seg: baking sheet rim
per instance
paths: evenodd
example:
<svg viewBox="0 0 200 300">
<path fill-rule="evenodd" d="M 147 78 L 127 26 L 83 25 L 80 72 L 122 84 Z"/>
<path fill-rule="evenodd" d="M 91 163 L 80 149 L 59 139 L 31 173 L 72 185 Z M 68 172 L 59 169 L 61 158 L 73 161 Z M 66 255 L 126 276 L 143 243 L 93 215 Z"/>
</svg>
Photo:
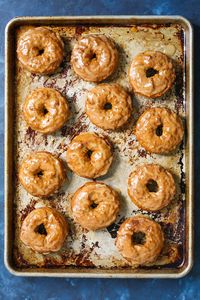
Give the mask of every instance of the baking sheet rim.
<svg viewBox="0 0 200 300">
<path fill-rule="evenodd" d="M 33 17 L 17 17 L 10 20 L 7 25 L 5 31 L 5 137 L 5 148 L 4 159 L 5 163 L 4 184 L 5 199 L 4 220 L 4 263 L 9 272 L 17 276 L 33 276 L 38 277 L 42 276 L 49 277 L 74 277 L 107 278 L 181 278 L 189 273 L 193 265 L 193 217 L 194 219 L 193 210 L 193 174 L 194 170 L 193 163 L 193 31 L 191 23 L 185 18 L 181 16 L 154 16 L 152 15 L 146 16 L 128 15 L 126 16 L 73 16 L 39 17 L 41 16 Z M 85 269 L 83 273 L 78 267 L 73 273 L 67 272 L 67 268 L 61 272 L 55 270 L 55 272 L 47 271 L 43 272 L 39 270 L 31 272 L 32 271 L 15 270 L 9 261 L 9 249 L 10 245 L 9 236 L 10 238 L 9 229 L 9 209 L 8 205 L 9 197 L 9 177 L 10 173 L 8 161 L 9 161 L 9 154 L 13 145 L 9 145 L 9 134 L 8 136 L 9 128 L 9 85 L 8 81 L 9 77 L 9 61 L 8 46 L 9 42 L 8 39 L 11 28 L 21 22 L 38 21 L 38 22 L 49 21 L 56 23 L 56 21 L 73 21 L 102 20 L 106 21 L 107 20 L 120 21 L 124 20 L 137 21 L 156 21 L 160 20 L 166 23 L 167 22 L 178 21 L 184 24 L 188 30 L 189 40 L 188 50 L 189 56 L 187 60 L 189 64 L 188 74 L 189 78 L 188 91 L 189 97 L 188 101 L 190 106 L 189 113 L 189 126 L 188 130 L 189 146 L 189 162 L 188 160 L 189 168 L 189 187 L 188 194 L 189 198 L 187 226 L 188 226 L 188 262 L 186 268 L 179 273 L 168 273 L 168 270 L 162 270 L 160 273 L 152 271 L 143 273 L 134 273 L 124 270 L 123 273 L 114 269 L 112 274 L 101 269 L 101 273 L 94 271 L 90 272 Z"/>
</svg>

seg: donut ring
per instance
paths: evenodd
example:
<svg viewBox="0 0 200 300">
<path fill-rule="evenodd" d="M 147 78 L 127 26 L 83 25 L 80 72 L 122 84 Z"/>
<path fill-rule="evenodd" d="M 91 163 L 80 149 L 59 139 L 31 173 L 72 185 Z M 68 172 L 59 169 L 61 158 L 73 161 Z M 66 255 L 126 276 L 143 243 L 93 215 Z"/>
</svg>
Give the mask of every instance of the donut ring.
<svg viewBox="0 0 200 300">
<path fill-rule="evenodd" d="M 184 132 L 183 125 L 180 117 L 174 112 L 167 108 L 155 107 L 157 108 L 151 108 L 145 111 L 139 118 L 136 125 L 135 135 L 141 146 L 151 153 L 167 153 L 172 151 L 176 149 L 181 142 L 183 138 Z"/>
<path fill-rule="evenodd" d="M 34 152 L 28 154 L 27 157 L 23 160 L 21 165 L 19 169 L 19 178 L 20 182 L 27 191 L 29 193 L 34 196 L 41 197 L 45 197 L 50 195 L 56 192 L 62 185 L 66 178 L 65 170 L 63 165 L 61 161 L 52 154 L 44 151 Z"/>
<path fill-rule="evenodd" d="M 72 199 L 71 206 L 74 220 L 78 223 L 84 228 L 95 231 L 96 230 L 104 228 L 112 224 L 115 220 L 119 211 L 119 197 L 118 193 L 109 186 L 103 183 L 95 182 L 88 182 L 78 189 L 75 193 Z"/>
<path fill-rule="evenodd" d="M 27 123 L 32 129 L 40 132 L 45 134 L 54 132 L 62 127 L 69 117 L 70 114 L 69 107 L 65 99 L 59 92 L 54 89 L 50 88 L 39 88 L 34 90 L 28 95 L 26 99 L 23 107 L 23 111 L 24 117 Z"/>
<path fill-rule="evenodd" d="M 163 233 L 159 224 L 152 220 L 146 217 L 142 216 L 136 216 L 127 219 L 123 222 L 118 231 L 117 236 L 116 245 L 118 249 L 122 256 L 126 259 L 133 265 L 142 265 L 153 262 L 157 259 L 163 248 L 164 242 L 164 237 Z"/>
<path fill-rule="evenodd" d="M 92 132 L 82 133 L 75 137 L 72 141 L 66 153 L 67 162 L 70 169 L 78 175 L 82 177 L 89 178 L 96 178 L 102 176 L 106 174 L 112 162 L 113 156 L 112 150 L 110 145 L 107 140 L 103 138 Z"/>
<path fill-rule="evenodd" d="M 128 193 L 132 201 L 140 208 L 149 211 L 156 211 L 161 209 L 167 206 L 175 196 L 176 190 L 175 182 L 173 178 L 172 174 L 162 167 L 158 165 L 154 164 L 145 164 L 138 167 L 129 175 L 128 184 Z"/>
<path fill-rule="evenodd" d="M 69 232 L 68 225 L 63 216 L 58 212 L 54 209 L 47 207 L 37 208 L 30 212 L 23 222 L 21 227 L 20 238 L 23 243 L 34 251 L 41 253 L 46 253 L 59 251 L 63 244 L 65 239 Z"/>
<path fill-rule="evenodd" d="M 60 37 L 53 32 L 53 31 L 43 27 L 36 27 L 38 28 L 31 29 L 25 32 L 20 38 L 18 44 L 17 50 L 18 58 L 21 63 L 25 69 L 32 73 L 39 74 L 50 74 L 57 70 L 61 63 L 63 59 L 64 53 L 64 45 Z"/>
<path fill-rule="evenodd" d="M 79 39 L 72 52 L 71 62 L 74 70 L 81 78 L 87 81 L 92 82 L 99 82 L 105 79 L 112 74 L 115 70 L 117 66 L 118 60 L 118 53 L 113 42 L 110 39 L 103 35 L 92 35 L 84 36 Z"/>
<path fill-rule="evenodd" d="M 167 55 L 158 51 L 145 51 L 147 52 L 139 53 L 133 60 L 129 72 L 130 82 L 135 92 L 150 98 L 154 98 L 159 97 L 168 91 L 172 86 L 175 80 L 176 74 L 175 76 L 175 71 L 173 66 L 172 61 Z"/>
<path fill-rule="evenodd" d="M 86 104 L 86 112 L 91 122 L 97 126 L 106 130 L 109 129 L 113 130 L 119 128 L 125 124 L 131 116 L 132 110 L 132 103 L 131 98 L 127 92 L 118 84 L 100 84 L 92 89 L 88 94 Z"/>
</svg>

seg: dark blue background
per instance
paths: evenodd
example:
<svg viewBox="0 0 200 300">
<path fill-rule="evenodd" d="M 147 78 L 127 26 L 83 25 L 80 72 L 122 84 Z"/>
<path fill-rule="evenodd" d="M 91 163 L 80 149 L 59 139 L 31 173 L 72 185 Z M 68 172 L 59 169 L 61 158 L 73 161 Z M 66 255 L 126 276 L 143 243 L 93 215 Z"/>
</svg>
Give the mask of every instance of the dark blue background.
<svg viewBox="0 0 200 300">
<path fill-rule="evenodd" d="M 200 299 L 200 208 L 198 195 L 200 191 L 200 183 L 198 171 L 200 166 L 198 157 L 200 157 L 200 133 L 197 132 L 200 127 L 200 34 L 200 0 L 162 0 L 158 1 L 154 0 L 109 0 L 74 0 L 50 0 L 46 1 L 32 0 L 0 0 L 0 167 L 1 171 L 0 176 L 0 191 L 1 195 L 0 208 L 0 299 L 47 299 L 51 300 L 64 299 L 82 300 L 87 299 L 102 299 L 106 300 L 113 299 L 119 300 L 138 299 L 177 299 L 179 300 Z M 195 141 L 195 184 L 196 188 L 195 199 L 195 215 L 196 219 L 195 232 L 195 259 L 193 269 L 189 275 L 182 279 L 176 280 L 149 280 L 145 279 L 141 280 L 124 280 L 120 279 L 116 280 L 96 279 L 70 279 L 38 278 L 18 278 L 8 273 L 4 266 L 3 259 L 3 239 L 4 235 L 3 214 L 4 205 L 3 196 L 3 152 L 4 102 L 3 83 L 4 85 L 4 29 L 7 22 L 12 18 L 16 16 L 32 16 L 41 15 L 45 16 L 74 15 L 125 15 L 127 14 L 132 15 L 181 15 L 187 17 L 193 24 L 194 28 L 195 46 L 194 44 L 195 54 L 194 66 L 195 68 Z"/>
</svg>

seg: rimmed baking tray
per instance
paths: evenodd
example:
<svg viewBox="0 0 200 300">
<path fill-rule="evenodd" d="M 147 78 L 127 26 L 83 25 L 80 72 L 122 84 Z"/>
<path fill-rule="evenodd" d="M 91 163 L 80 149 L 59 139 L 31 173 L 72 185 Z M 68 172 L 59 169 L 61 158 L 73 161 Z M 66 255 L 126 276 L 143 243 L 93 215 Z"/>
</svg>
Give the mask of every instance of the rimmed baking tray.
<svg viewBox="0 0 200 300">
<path fill-rule="evenodd" d="M 5 124 L 5 264 L 9 271 L 15 275 L 28 276 L 83 277 L 130 278 L 178 278 L 187 274 L 192 267 L 193 257 L 193 94 L 192 77 L 193 55 L 192 51 L 193 41 L 192 25 L 185 19 L 179 16 L 88 16 L 86 17 L 22 17 L 11 20 L 6 28 Z M 17 170 L 22 158 L 29 152 L 33 150 L 47 150 L 55 153 L 65 160 L 65 151 L 69 142 L 74 136 L 83 131 L 95 131 L 110 138 L 114 145 L 114 163 L 108 175 L 99 179 L 120 190 L 121 196 L 121 210 L 115 224 L 104 230 L 96 233 L 88 232 L 73 223 L 70 210 L 70 198 L 77 187 L 83 184 L 86 180 L 68 172 L 69 181 L 58 194 L 45 200 L 38 199 L 30 196 L 19 185 L 17 177 Z M 131 90 L 127 75 L 128 67 L 133 56 L 144 50 L 159 50 L 171 56 L 176 67 L 177 76 L 176 83 L 172 90 L 162 97 L 156 100 L 149 100 L 141 96 L 133 95 L 133 104 L 135 108 L 133 119 L 122 132 L 105 132 L 91 124 L 84 114 L 84 98 L 87 92 L 94 84 L 84 82 L 75 75 L 70 65 L 70 53 L 74 43 L 79 36 L 91 33 L 102 33 L 107 35 L 115 41 L 120 54 L 120 61 L 118 71 L 106 81 L 109 82 L 119 82 L 126 90 Z M 166 243 L 163 253 L 155 264 L 134 269 L 120 256 L 115 247 L 115 239 L 117 230 L 125 218 L 137 214 L 148 215 L 160 223 L 165 233 Z M 167 106 L 178 112 L 185 122 L 185 139 L 177 152 L 166 156 L 150 155 L 139 146 L 134 136 L 134 125 L 138 115 L 148 107 L 154 106 Z M 137 209 L 130 200 L 126 190 L 128 174 L 136 165 L 147 162 L 156 162 L 171 170 L 174 175 L 177 186 L 177 197 L 168 208 L 156 213 L 149 213 Z M 16 43 L 20 34 L 31 26 L 46 26 L 59 33 L 65 42 L 66 48 L 65 60 L 56 74 L 49 76 L 38 76 L 32 75 L 21 68 L 16 58 Z M 62 250 L 58 254 L 39 255 L 26 248 L 19 240 L 19 229 L 24 218 L 33 208 L 46 205 L 54 207 L 65 214 L 71 226 L 71 235 Z M 73 114 L 71 120 L 58 133 L 46 137 L 31 130 L 24 122 L 21 112 L 21 107 L 27 92 L 39 86 L 54 87 L 67 97 Z"/>
</svg>

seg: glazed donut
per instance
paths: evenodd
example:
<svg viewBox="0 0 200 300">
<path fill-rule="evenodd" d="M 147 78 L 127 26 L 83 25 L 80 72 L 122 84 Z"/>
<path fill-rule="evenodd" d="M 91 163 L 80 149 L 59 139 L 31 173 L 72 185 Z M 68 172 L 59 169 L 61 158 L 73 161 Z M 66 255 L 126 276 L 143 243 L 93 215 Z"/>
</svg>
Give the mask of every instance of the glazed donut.
<svg viewBox="0 0 200 300">
<path fill-rule="evenodd" d="M 39 74 L 50 74 L 57 70 L 61 63 L 63 59 L 64 53 L 64 45 L 60 37 L 53 32 L 53 31 L 43 27 L 36 27 L 38 28 L 31 29 L 25 32 L 20 38 L 18 43 L 17 50 L 18 58 L 22 65 L 26 69 L 32 73 Z"/>
<path fill-rule="evenodd" d="M 45 197 L 50 195 L 56 192 L 62 185 L 66 178 L 65 170 L 63 165 L 61 161 L 52 154 L 44 151 L 36 152 L 29 153 L 25 159 L 23 160 L 19 169 L 19 178 L 20 182 L 27 191 L 29 193 L 34 196 L 41 197 Z"/>
<path fill-rule="evenodd" d="M 167 55 L 158 51 L 145 51 L 147 52 L 139 53 L 133 60 L 129 72 L 130 82 L 135 92 L 151 98 L 155 98 L 160 96 L 167 92 L 172 86 L 175 80 L 176 74 L 175 76 L 175 71 L 173 66 L 172 61 Z"/>
<path fill-rule="evenodd" d="M 62 127 L 69 117 L 70 113 L 68 104 L 63 96 L 59 92 L 54 89 L 50 88 L 39 88 L 32 91 L 27 97 L 24 102 L 23 111 L 24 117 L 27 123 L 32 129 L 40 132 L 45 134 L 54 132 Z"/>
<path fill-rule="evenodd" d="M 164 237 L 163 233 L 159 224 L 152 220 L 146 217 L 142 216 L 136 216 L 126 219 L 122 224 L 119 229 L 117 234 L 116 245 L 119 251 L 124 258 L 128 260 L 131 264 L 136 266 L 154 262 L 162 251 L 164 243 Z"/>
<path fill-rule="evenodd" d="M 103 183 L 95 182 L 88 182 L 78 189 L 73 196 L 71 204 L 72 212 L 74 220 L 84 228 L 95 231 L 96 230 L 104 228 L 112 224 L 115 220 L 119 211 L 119 197 L 118 193 L 109 186 Z"/>
<path fill-rule="evenodd" d="M 157 108 L 151 108 L 145 111 L 139 118 L 136 125 L 135 135 L 141 146 L 151 153 L 167 153 L 172 151 L 176 149 L 181 142 L 183 138 L 184 132 L 183 125 L 180 117 L 174 112 L 167 108 L 155 107 Z"/>
<path fill-rule="evenodd" d="M 41 253 L 45 253 L 54 252 L 60 250 L 69 231 L 67 222 L 66 222 L 64 217 L 58 212 L 54 209 L 47 207 L 37 208 L 30 212 L 23 222 L 21 227 L 20 238 L 23 243 L 34 251 Z"/>
<path fill-rule="evenodd" d="M 114 130 L 122 126 L 127 122 L 131 115 L 132 111 L 132 103 L 131 98 L 127 92 L 118 84 L 100 84 L 92 89 L 88 94 L 86 104 L 86 112 L 91 122 L 97 126 L 102 128 L 106 130 L 110 129 Z"/>
<path fill-rule="evenodd" d="M 92 132 L 82 133 L 75 137 L 72 141 L 66 153 L 67 161 L 69 168 L 78 175 L 82 177 L 89 178 L 96 178 L 102 176 L 106 174 L 112 162 L 113 156 L 112 150 L 110 145 L 107 140 L 103 138 Z"/>
<path fill-rule="evenodd" d="M 176 192 L 176 188 L 174 179 L 171 173 L 162 167 L 158 165 L 154 164 L 145 164 L 136 168 L 130 175 L 128 181 L 128 193 L 132 201 L 140 208 L 149 211 L 156 211 L 161 209 L 168 205 L 174 197 Z"/>
<path fill-rule="evenodd" d="M 114 44 L 110 39 L 103 35 L 94 35 L 90 35 L 84 36 L 79 39 L 72 52 L 71 62 L 74 70 L 81 78 L 87 81 L 94 82 L 99 82 L 105 79 L 112 74 L 115 70 L 117 66 L 118 60 L 118 53 L 116 48 Z"/>
</svg>

